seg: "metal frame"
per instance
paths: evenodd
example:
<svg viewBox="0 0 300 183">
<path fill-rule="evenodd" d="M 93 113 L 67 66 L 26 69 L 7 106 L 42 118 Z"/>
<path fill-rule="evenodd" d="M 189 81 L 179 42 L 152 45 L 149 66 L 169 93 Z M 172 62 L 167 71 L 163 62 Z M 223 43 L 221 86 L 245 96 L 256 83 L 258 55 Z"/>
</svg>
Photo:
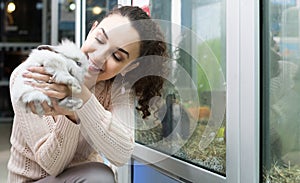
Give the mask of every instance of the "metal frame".
<svg viewBox="0 0 300 183">
<path fill-rule="evenodd" d="M 240 1 L 240 56 L 239 64 L 240 68 L 240 83 L 239 81 L 240 89 L 240 147 L 239 151 L 240 157 L 240 182 L 259 182 L 259 106 L 259 80 L 260 82 L 259 73 L 259 1 Z M 226 25 L 232 25 L 231 23 Z"/>
<path fill-rule="evenodd" d="M 259 182 L 259 2 L 255 1 L 237 0 L 226 1 L 226 39 L 227 81 L 227 135 L 227 164 L 227 182 L 234 183 L 245 182 L 243 183 Z"/>
<path fill-rule="evenodd" d="M 48 5 L 47 0 L 43 0 L 43 5 L 44 7 L 42 13 L 42 44 L 46 44 L 47 37 L 46 33 L 47 27 L 46 23 L 47 21 L 47 13 Z"/>
<path fill-rule="evenodd" d="M 165 154 L 142 145 L 136 143 L 136 144 L 132 158 L 151 166 L 157 169 L 175 179 L 185 182 L 192 182 L 205 183 L 209 182 L 216 183 L 221 183 L 225 182 L 226 178 L 225 177 L 215 173 L 183 161 L 176 158 L 171 157 Z M 151 162 L 157 162 L 153 164 Z"/>
<path fill-rule="evenodd" d="M 132 5 L 132 0 L 118 0 L 118 4 L 123 5 L 123 6 L 128 5 L 128 6 Z"/>
<path fill-rule="evenodd" d="M 227 118 L 226 133 L 226 176 L 227 182 L 238 183 L 240 179 L 240 166 L 239 168 L 240 160 L 240 155 L 239 151 L 240 147 L 240 129 L 239 131 L 240 122 L 240 70 L 239 72 L 240 66 L 239 67 L 240 61 L 240 32 L 239 27 L 240 17 L 239 0 L 233 0 L 226 3 L 226 10 L 231 10 L 226 12 L 226 65 L 227 99 L 226 113 Z"/>
<path fill-rule="evenodd" d="M 58 0 L 52 0 L 51 3 L 51 45 L 56 45 L 58 42 Z"/>
<path fill-rule="evenodd" d="M 76 0 L 76 6 L 75 29 L 75 40 L 76 44 L 80 47 L 84 41 L 86 37 L 86 12 L 86 1 Z"/>
</svg>

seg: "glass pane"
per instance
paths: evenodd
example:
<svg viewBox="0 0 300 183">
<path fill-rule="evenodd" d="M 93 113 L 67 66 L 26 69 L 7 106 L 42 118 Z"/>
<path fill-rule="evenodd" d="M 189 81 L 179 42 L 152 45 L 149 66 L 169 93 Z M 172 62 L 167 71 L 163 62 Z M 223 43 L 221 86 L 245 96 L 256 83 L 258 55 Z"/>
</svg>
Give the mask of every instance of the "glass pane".
<svg viewBox="0 0 300 183">
<path fill-rule="evenodd" d="M 42 11 L 43 5 L 42 0 L 13 0 L 15 1 L 7 0 L 0 0 L 0 7 L 1 8 L 0 15 L 0 42 L 42 42 Z"/>
<path fill-rule="evenodd" d="M 29 0 L 25 1 L 21 0 L 0 0 L 0 71 L 0 89 L 1 93 L 0 100 L 0 122 L 11 122 L 13 117 L 13 112 L 10 99 L 9 88 L 9 79 L 12 72 L 18 65 L 28 57 L 30 50 L 34 48 L 38 45 L 42 43 L 43 36 L 44 32 L 42 31 L 43 23 L 42 21 L 44 8 L 46 5 L 45 1 L 41 0 Z"/>
<path fill-rule="evenodd" d="M 58 39 L 59 43 L 62 39 L 67 38 L 73 41 L 75 41 L 75 19 L 76 7 L 75 0 L 62 0 L 57 3 L 59 3 L 58 6 Z"/>
<path fill-rule="evenodd" d="M 165 83 L 163 96 L 151 100 L 149 104 L 155 114 L 144 120 L 138 118 L 136 122 L 136 142 L 160 151 L 187 162 L 205 168 L 223 175 L 225 175 L 226 167 L 226 151 L 225 122 L 226 93 L 225 70 L 226 61 L 225 50 L 225 1 L 221 0 L 213 1 L 202 0 L 186 1 L 167 1 L 150 0 L 150 14 L 152 18 L 158 19 L 169 43 L 169 51 L 172 58 L 170 66 L 171 72 Z"/>
<path fill-rule="evenodd" d="M 267 23 L 264 29 L 265 36 L 263 37 L 264 51 L 264 58 L 263 62 L 265 63 L 263 79 L 267 87 L 263 88 L 265 107 L 263 110 L 264 119 L 263 124 L 262 142 L 263 146 L 263 178 L 264 182 L 280 183 L 285 182 L 300 182 L 300 117 L 299 119 L 300 109 L 299 105 L 300 97 L 300 75 L 299 71 L 300 61 L 299 63 L 300 55 L 300 16 L 299 1 L 293 0 L 273 0 L 271 1 L 264 1 L 266 9 L 266 14 L 264 14 L 264 19 Z"/>
<path fill-rule="evenodd" d="M 118 0 L 87 0 L 86 3 L 86 35 L 87 35 L 93 22 L 96 20 L 101 21 L 108 11 L 117 6 L 118 2 Z"/>
</svg>

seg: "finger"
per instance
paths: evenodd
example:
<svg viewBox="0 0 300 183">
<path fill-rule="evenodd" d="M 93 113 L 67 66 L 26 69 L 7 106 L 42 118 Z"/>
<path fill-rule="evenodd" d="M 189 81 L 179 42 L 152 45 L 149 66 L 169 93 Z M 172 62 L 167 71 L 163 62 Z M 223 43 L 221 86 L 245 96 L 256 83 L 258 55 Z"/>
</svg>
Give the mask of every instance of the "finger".
<svg viewBox="0 0 300 183">
<path fill-rule="evenodd" d="M 71 92 L 68 86 L 63 84 L 57 84 L 53 83 L 55 84 L 48 84 L 45 89 L 44 93 L 50 97 L 53 98 L 61 99 L 71 95 Z"/>
<path fill-rule="evenodd" d="M 49 83 L 43 82 L 36 82 L 28 81 L 24 81 L 25 84 L 32 86 L 32 87 L 37 89 L 43 92 L 49 90 L 54 90 L 60 92 L 68 93 L 69 91 L 68 87 L 62 84 Z"/>
<path fill-rule="evenodd" d="M 27 103 L 27 107 L 30 108 L 31 112 L 35 114 L 37 114 L 36 109 L 34 103 L 35 102 L 29 102 L 31 103 Z"/>
<path fill-rule="evenodd" d="M 47 102 L 42 102 L 41 107 L 42 105 L 42 107 L 45 112 L 45 114 L 53 114 L 55 112 L 53 108 L 50 106 L 49 106 Z"/>
<path fill-rule="evenodd" d="M 35 82 L 29 81 L 25 81 L 24 83 L 29 85 L 36 89 L 37 89 L 43 92 L 44 90 L 48 90 L 52 88 L 51 85 L 44 82 L 40 83 L 42 82 Z"/>
<path fill-rule="evenodd" d="M 44 90 L 43 93 L 52 98 L 61 99 L 66 98 L 64 97 L 69 96 L 65 93 L 53 90 Z"/>
<path fill-rule="evenodd" d="M 52 84 L 48 84 L 48 87 L 54 90 L 59 92 L 66 93 L 67 95 L 71 93 L 71 91 L 67 85 L 63 84 L 54 83 Z"/>
<path fill-rule="evenodd" d="M 62 111 L 62 109 L 59 105 L 57 101 L 58 100 L 52 99 L 51 100 L 53 107 L 53 109 L 56 111 Z"/>
<path fill-rule="evenodd" d="M 54 109 L 58 109 L 59 107 L 57 100 L 51 99 L 51 103 L 52 103 Z"/>
<path fill-rule="evenodd" d="M 26 81 L 25 84 L 27 84 L 40 91 L 51 98 L 62 99 L 66 97 L 67 96 L 71 95 L 71 91 L 70 90 L 66 85 L 62 84 L 57 84 L 53 83 L 53 84 L 46 83 L 42 83 L 32 82 Z"/>
<path fill-rule="evenodd" d="M 58 114 L 68 115 L 72 116 L 75 115 L 73 110 L 72 112 L 70 109 L 59 106 L 58 101 L 53 99 L 51 100 L 53 107 L 53 108 L 57 115 Z"/>
<path fill-rule="evenodd" d="M 43 66 L 32 66 L 26 69 L 31 72 L 38 73 L 45 75 L 49 74 L 49 72 L 48 74 Z"/>
<path fill-rule="evenodd" d="M 25 78 L 27 78 L 37 80 L 37 81 L 48 82 L 51 76 L 50 75 L 37 73 L 31 72 L 26 72 L 21 75 Z"/>
</svg>

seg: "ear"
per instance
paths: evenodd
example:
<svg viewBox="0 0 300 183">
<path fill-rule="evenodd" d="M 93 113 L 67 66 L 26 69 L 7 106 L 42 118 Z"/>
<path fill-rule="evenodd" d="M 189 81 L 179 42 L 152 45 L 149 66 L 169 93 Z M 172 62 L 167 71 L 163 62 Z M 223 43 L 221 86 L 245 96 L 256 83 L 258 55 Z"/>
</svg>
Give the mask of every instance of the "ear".
<svg viewBox="0 0 300 183">
<path fill-rule="evenodd" d="M 120 73 L 123 77 L 127 74 L 126 73 L 138 67 L 139 66 L 139 62 L 136 62 L 136 63 L 128 65 L 128 66 L 123 69 Z"/>
<path fill-rule="evenodd" d="M 44 50 L 55 51 L 54 46 L 48 45 L 41 45 L 36 48 L 39 50 Z"/>
<path fill-rule="evenodd" d="M 91 32 L 98 26 L 99 22 L 97 21 L 95 21 L 92 26 L 89 32 L 90 33 Z"/>
</svg>

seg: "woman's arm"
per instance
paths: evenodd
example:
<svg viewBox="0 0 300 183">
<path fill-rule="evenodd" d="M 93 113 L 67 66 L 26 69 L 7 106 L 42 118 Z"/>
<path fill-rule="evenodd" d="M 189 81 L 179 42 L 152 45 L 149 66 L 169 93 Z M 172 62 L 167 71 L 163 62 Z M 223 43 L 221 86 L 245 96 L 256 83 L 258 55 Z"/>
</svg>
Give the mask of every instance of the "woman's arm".
<svg viewBox="0 0 300 183">
<path fill-rule="evenodd" d="M 84 104 L 82 108 L 76 111 L 77 116 L 80 120 L 81 128 L 82 133 L 90 144 L 99 152 L 103 153 L 105 157 L 109 159 L 111 162 L 117 166 L 120 166 L 128 162 L 130 158 L 133 151 L 134 143 L 134 132 L 133 123 L 134 121 L 133 106 L 131 101 L 130 103 L 129 94 L 127 93 L 114 98 L 112 105 L 112 111 L 110 112 L 104 109 L 104 108 L 93 94 L 85 104 Z"/>
<path fill-rule="evenodd" d="M 17 140 L 21 141 L 24 140 L 29 147 L 34 156 L 35 161 L 44 169 L 51 175 L 57 175 L 69 164 L 73 157 L 77 147 L 77 142 L 79 135 L 79 126 L 71 122 L 64 116 L 57 116 L 57 120 L 56 123 L 52 117 L 41 117 L 31 112 L 26 111 L 23 104 L 19 101 L 14 100 L 14 97 L 10 97 L 12 98 L 12 103 L 15 114 L 14 125 L 18 125 L 22 135 L 17 137 Z M 10 83 L 10 91 L 12 96 L 22 88 L 23 82 L 18 82 L 18 80 L 22 80 L 22 74 L 26 71 L 22 64 L 12 73 Z M 19 138 L 25 138 L 23 139 L 18 139 Z"/>
</svg>

